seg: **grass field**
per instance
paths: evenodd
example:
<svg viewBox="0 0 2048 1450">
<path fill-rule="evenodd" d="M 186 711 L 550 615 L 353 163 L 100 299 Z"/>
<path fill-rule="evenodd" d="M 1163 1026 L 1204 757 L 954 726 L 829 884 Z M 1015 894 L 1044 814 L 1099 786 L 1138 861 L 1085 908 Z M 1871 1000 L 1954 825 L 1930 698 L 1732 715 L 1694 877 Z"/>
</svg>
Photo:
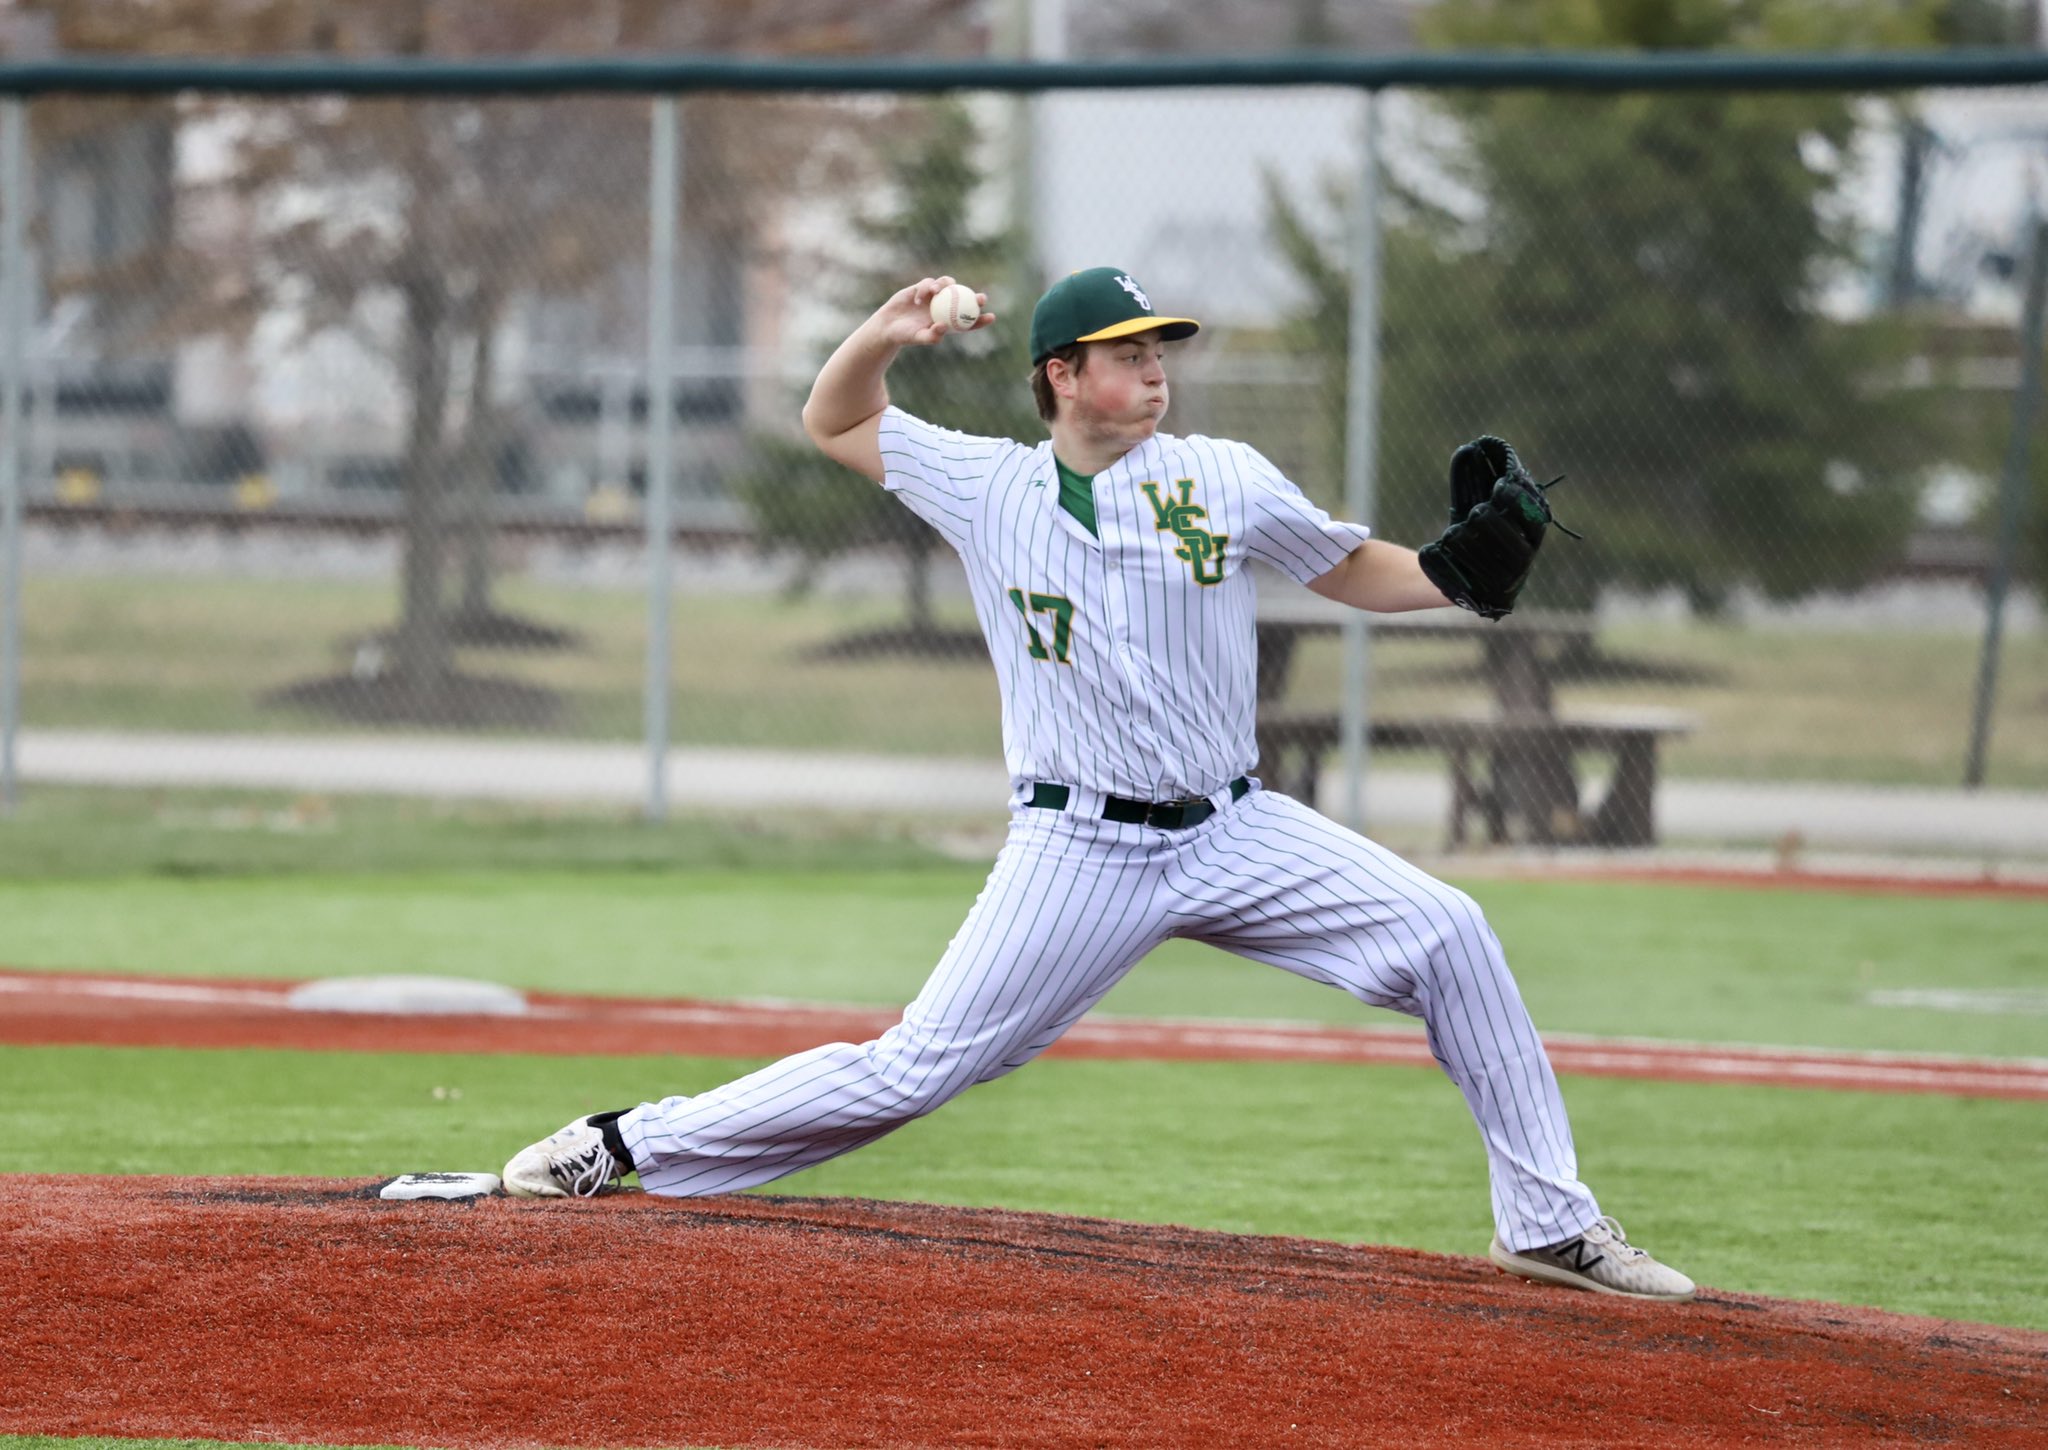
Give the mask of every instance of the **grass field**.
<svg viewBox="0 0 2048 1450">
<path fill-rule="evenodd" d="M 12 967 L 213 976 L 303 978 L 405 972 L 487 979 L 527 988 L 658 996 L 790 998 L 891 1007 L 912 997 L 980 888 L 980 871 L 944 863 L 914 870 L 735 871 L 712 867 L 656 874 L 558 870 L 361 873 L 345 877 L 57 880 L 0 884 L 0 962 Z M 1900 1050 L 2048 1056 L 2048 1018 L 1924 1011 L 1869 1005 L 1868 992 L 1901 988 L 2038 988 L 2048 902 L 1900 899 L 1817 894 L 1747 895 L 1722 888 L 1482 881 L 1470 883 L 1504 940 L 1537 1020 L 1550 1031 Z M 1116 988 L 1100 1010 L 1135 1015 L 1395 1022 L 1341 994 L 1191 942 L 1166 945 Z"/>
<path fill-rule="evenodd" d="M 528 988 L 652 996 L 777 997 L 892 1007 L 912 997 L 980 889 L 986 864 L 950 861 L 910 840 L 860 835 L 828 820 L 778 833 L 687 819 L 658 827 L 614 817 L 439 808 L 415 802 L 348 799 L 324 804 L 316 825 L 305 827 L 284 798 L 180 797 L 155 805 L 134 792 L 42 792 L 0 836 L 0 967 L 296 979 L 399 971 L 478 978 Z M 1698 886 L 1472 880 L 1542 1027 L 1552 1031 L 1877 1049 L 2048 1056 L 2048 1017 L 1950 1013 L 1870 1005 L 1869 992 L 1905 988 L 2039 988 L 2048 901 L 1753 892 Z M 1114 990 L 1101 1010 L 1131 1014 L 1399 1022 L 1330 990 L 1191 942 L 1166 945 Z"/>
<path fill-rule="evenodd" d="M 1561 688 L 1564 705 L 1671 706 L 1696 716 L 1701 728 L 1668 748 L 1669 768 L 1678 775 L 1953 785 L 1961 778 L 1978 650 L 1969 633 L 1794 630 L 1643 623 L 1608 629 L 1598 643 L 1610 671 Z M 334 728 L 331 721 L 263 704 L 267 691 L 348 668 L 358 639 L 391 625 L 395 591 L 386 583 L 51 575 L 27 581 L 24 610 L 24 704 L 30 726 L 271 732 Z M 1000 751 L 994 677 L 984 662 L 832 661 L 811 657 L 814 646 L 855 630 L 897 621 L 894 601 L 784 600 L 686 595 L 676 603 L 672 735 L 680 743 L 991 756 Z M 543 586 L 515 578 L 501 590 L 505 607 L 582 632 L 586 646 L 566 654 L 465 654 L 463 667 L 551 687 L 565 696 L 564 732 L 601 739 L 638 737 L 645 606 L 636 593 Z M 2048 636 L 2007 639 L 1987 783 L 2028 789 L 2048 786 Z M 1391 713 L 1477 707 L 1488 701 L 1467 647 L 1399 641 L 1377 651 L 1375 706 Z M 1304 644 L 1290 699 L 1334 700 L 1341 666 L 1334 640 Z M 950 623 L 972 624 L 964 605 L 953 605 Z"/>
<path fill-rule="evenodd" d="M 245 828 L 215 826 L 222 802 L 173 801 L 141 814 L 130 799 L 86 794 L 0 834 L 0 965 L 287 976 L 342 971 L 437 971 L 591 991 L 801 996 L 893 1004 L 911 993 L 970 901 L 981 873 L 903 842 L 848 841 L 816 829 L 784 837 L 683 821 L 657 831 L 591 817 L 536 821 L 351 802 L 313 831 L 271 832 L 269 805 L 244 805 Z M 776 1185 L 778 1191 L 990 1204 L 1478 1253 L 1487 1237 L 1483 1160 L 1465 1110 L 1446 1080 L 1422 1069 L 1053 1060 L 989 1085 L 869 1149 Z M 2048 1249 L 2027 1206 L 2048 1197 L 2048 1112 L 2039 1104 L 1567 1078 L 1584 1173 L 1633 1233 L 1712 1285 L 2047 1328 Z M 1893 1011 L 1861 1000 L 1870 985 L 2037 985 L 2048 904 L 1475 881 L 1545 1029 L 2048 1056 L 2048 1019 Z M 0 1172 L 370 1174 L 431 1167 L 486 1167 L 580 1111 L 706 1087 L 751 1064 L 715 1059 L 461 1057 L 44 1047 L 0 1050 Z M 1185 943 L 1156 954 L 1105 1005 L 1126 1012 L 1391 1020 L 1278 974 Z"/>
</svg>

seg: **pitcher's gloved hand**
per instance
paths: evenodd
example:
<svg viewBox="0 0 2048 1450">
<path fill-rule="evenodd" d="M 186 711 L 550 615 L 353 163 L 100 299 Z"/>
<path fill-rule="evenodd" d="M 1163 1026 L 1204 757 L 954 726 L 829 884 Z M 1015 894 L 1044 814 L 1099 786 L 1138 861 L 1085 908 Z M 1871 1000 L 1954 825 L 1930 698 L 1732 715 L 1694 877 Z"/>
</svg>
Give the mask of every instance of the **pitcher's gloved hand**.
<svg viewBox="0 0 2048 1450">
<path fill-rule="evenodd" d="M 1451 602 L 1493 621 L 1509 615 L 1529 574 L 1548 527 L 1554 524 L 1572 537 L 1581 537 L 1557 521 L 1545 493 L 1561 479 L 1537 485 L 1508 443 L 1496 437 L 1482 436 L 1458 448 L 1450 461 L 1451 523 L 1440 537 L 1419 551 L 1419 562 L 1426 576 Z"/>
</svg>

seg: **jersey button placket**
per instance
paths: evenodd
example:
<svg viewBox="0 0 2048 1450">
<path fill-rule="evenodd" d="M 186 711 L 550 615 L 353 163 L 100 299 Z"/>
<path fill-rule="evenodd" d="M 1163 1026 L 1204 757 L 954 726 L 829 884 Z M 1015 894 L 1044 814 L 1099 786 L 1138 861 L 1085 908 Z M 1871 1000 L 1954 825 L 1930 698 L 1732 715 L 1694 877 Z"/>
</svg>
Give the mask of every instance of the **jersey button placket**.
<svg viewBox="0 0 2048 1450">
<path fill-rule="evenodd" d="M 1111 497 L 1107 508 L 1103 508 L 1105 489 L 1097 488 L 1098 524 L 1101 534 L 1100 578 L 1105 617 L 1109 631 L 1109 654 L 1129 694 L 1135 700 L 1143 689 L 1144 674 L 1134 646 L 1128 598 L 1130 571 L 1134 565 L 1142 569 L 1142 562 L 1129 557 L 1132 547 L 1121 498 Z"/>
</svg>

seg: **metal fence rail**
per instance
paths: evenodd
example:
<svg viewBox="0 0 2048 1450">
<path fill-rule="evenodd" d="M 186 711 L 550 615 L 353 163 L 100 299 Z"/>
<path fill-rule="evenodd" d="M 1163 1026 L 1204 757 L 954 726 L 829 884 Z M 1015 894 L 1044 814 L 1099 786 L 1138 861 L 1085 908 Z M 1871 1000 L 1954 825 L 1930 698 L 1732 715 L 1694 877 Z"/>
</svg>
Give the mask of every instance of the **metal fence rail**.
<svg viewBox="0 0 2048 1450">
<path fill-rule="evenodd" d="M 1953 49 L 1845 54 L 1678 52 L 1618 54 L 1556 52 L 1362 55 L 1324 54 L 1077 61 L 858 59 L 813 60 L 698 55 L 463 61 L 420 59 L 331 60 L 73 59 L 0 63 L 0 95 L 164 95 L 190 91 L 245 95 L 442 96 L 811 92 L 914 94 L 967 90 L 1035 94 L 1054 90 L 1327 87 L 1418 90 L 1536 88 L 1552 91 L 1875 91 L 1895 88 L 2016 86 L 2048 82 L 2048 56 L 2030 51 Z"/>
</svg>

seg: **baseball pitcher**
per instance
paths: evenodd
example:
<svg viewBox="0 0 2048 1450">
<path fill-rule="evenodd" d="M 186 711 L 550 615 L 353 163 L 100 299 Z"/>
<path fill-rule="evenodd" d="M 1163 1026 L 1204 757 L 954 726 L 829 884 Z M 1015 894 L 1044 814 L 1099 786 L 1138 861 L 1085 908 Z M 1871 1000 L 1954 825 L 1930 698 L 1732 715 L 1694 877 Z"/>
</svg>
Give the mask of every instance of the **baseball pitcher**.
<svg viewBox="0 0 2048 1450">
<path fill-rule="evenodd" d="M 1331 518 L 1253 448 L 1232 440 L 1166 434 L 1168 346 L 1197 332 L 1196 320 L 1163 315 L 1129 272 L 1102 266 L 1061 279 L 1038 301 L 1031 320 L 1032 390 L 1051 439 L 1034 444 L 955 431 L 891 407 L 885 375 L 903 348 L 939 345 L 972 308 L 942 297 L 952 278 L 927 278 L 901 290 L 855 330 L 822 367 L 802 416 L 822 452 L 885 487 L 960 552 L 999 684 L 1012 807 L 1007 839 L 961 928 L 903 1019 L 872 1042 L 821 1045 L 710 1091 L 582 1118 L 513 1157 L 503 1176 L 511 1193 L 543 1197 L 602 1193 L 632 1170 L 649 1193 L 704 1196 L 761 1185 L 863 1145 L 1042 1054 L 1158 943 L 1190 937 L 1422 1019 L 1434 1056 L 1463 1094 L 1482 1136 L 1490 1172 L 1496 1265 L 1527 1279 L 1661 1301 L 1691 1299 L 1694 1283 L 1631 1244 L 1581 1181 L 1560 1088 L 1494 934 L 1473 899 L 1254 778 L 1255 588 L 1247 564 L 1258 559 L 1342 604 L 1383 613 L 1458 605 L 1497 619 L 1511 610 L 1553 519 L 1543 491 L 1501 439 L 1478 439 L 1453 454 L 1451 526 L 1418 553 Z"/>
</svg>

